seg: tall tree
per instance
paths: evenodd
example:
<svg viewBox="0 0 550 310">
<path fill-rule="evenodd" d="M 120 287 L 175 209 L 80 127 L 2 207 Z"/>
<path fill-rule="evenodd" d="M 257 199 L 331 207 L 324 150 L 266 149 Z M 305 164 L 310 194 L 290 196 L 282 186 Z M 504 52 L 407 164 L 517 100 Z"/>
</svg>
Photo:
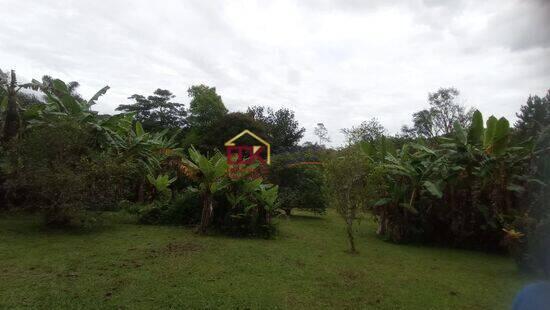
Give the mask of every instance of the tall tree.
<svg viewBox="0 0 550 310">
<path fill-rule="evenodd" d="M 170 101 L 176 97 L 168 90 L 158 88 L 152 95 L 146 97 L 142 95 L 135 94 L 128 98 L 134 100 L 134 104 L 125 104 L 121 105 L 116 109 L 117 111 L 132 112 L 136 114 L 135 119 L 141 123 L 146 130 L 153 130 L 158 131 L 167 128 L 175 129 L 187 127 L 187 112 L 183 104 Z"/>
<path fill-rule="evenodd" d="M 441 88 L 435 92 L 428 95 L 428 102 L 431 108 L 419 111 L 413 114 L 413 128 L 405 126 L 402 129 L 403 134 L 406 136 L 429 138 L 434 138 L 439 136 L 452 134 L 454 123 L 458 122 L 465 128 L 469 126 L 469 121 L 472 117 L 473 109 L 466 112 L 465 107 L 456 102 L 456 99 L 460 93 L 456 88 Z"/>
<path fill-rule="evenodd" d="M 265 108 L 261 106 L 252 106 L 247 109 L 247 113 L 255 119 L 261 122 L 265 125 L 273 153 L 280 153 L 296 147 L 303 136 L 305 132 L 305 128 L 299 126 L 299 122 L 295 119 L 295 115 L 293 111 L 289 109 L 283 108 L 275 111 L 270 108 Z"/>
<path fill-rule="evenodd" d="M 228 111 L 223 102 L 221 96 L 216 93 L 216 87 L 210 87 L 202 84 L 193 86 L 188 89 L 188 95 L 192 98 L 189 110 L 190 114 L 188 119 L 190 126 L 199 129 L 199 131 L 208 128 L 212 123 L 221 118 L 228 113 Z"/>
<path fill-rule="evenodd" d="M 323 123 L 317 123 L 317 127 L 314 129 L 314 133 L 319 139 L 319 145 L 321 145 L 325 142 L 327 143 L 331 141 L 329 135 L 328 136 L 328 131 Z"/>
<path fill-rule="evenodd" d="M 379 122 L 375 117 L 367 121 L 363 121 L 359 126 L 341 130 L 346 137 L 347 143 L 351 145 L 362 141 L 373 142 L 386 135 L 387 133 L 386 129 Z"/>
<path fill-rule="evenodd" d="M 526 104 L 521 107 L 519 113 L 516 113 L 518 120 L 515 125 L 518 135 L 520 139 L 534 138 L 546 127 L 550 125 L 550 88 L 545 97 L 533 96 L 529 96 Z"/>
</svg>

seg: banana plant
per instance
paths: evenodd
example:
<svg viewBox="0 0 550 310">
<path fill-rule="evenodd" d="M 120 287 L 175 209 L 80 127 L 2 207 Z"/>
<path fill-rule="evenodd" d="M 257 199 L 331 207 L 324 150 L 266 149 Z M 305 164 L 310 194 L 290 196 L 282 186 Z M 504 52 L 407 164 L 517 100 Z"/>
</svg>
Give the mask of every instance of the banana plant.
<svg viewBox="0 0 550 310">
<path fill-rule="evenodd" d="M 258 205 L 254 200 L 255 193 L 259 190 L 262 184 L 262 179 L 259 178 L 250 180 L 245 178 L 241 178 L 233 181 L 232 184 L 233 190 L 227 193 L 226 197 L 230 203 L 233 208 L 237 208 L 242 207 L 244 212 L 247 213 Z"/>
<path fill-rule="evenodd" d="M 261 184 L 258 188 L 257 197 L 263 205 L 268 214 L 272 213 L 278 206 L 277 202 L 278 194 L 278 186 L 270 184 Z"/>
<path fill-rule="evenodd" d="M 170 185 L 177 179 L 177 177 L 171 178 L 170 179 L 168 175 L 163 174 L 156 177 L 149 175 L 147 177 L 150 183 L 154 186 L 157 191 L 162 192 L 168 190 Z"/>
<path fill-rule="evenodd" d="M 438 166 L 444 161 L 444 157 L 438 156 L 434 150 L 422 145 L 412 143 L 403 147 L 397 157 L 389 153 L 386 157 L 386 164 L 383 166 L 388 170 L 389 176 L 396 185 L 401 184 L 410 190 L 393 191 L 399 195 L 394 197 L 397 201 L 403 200 L 399 196 L 401 195 L 410 195 L 406 200 L 399 204 L 410 212 L 414 213 L 418 212 L 414 205 L 420 191 L 426 191 L 438 198 L 442 198 L 442 193 L 439 185 L 432 181 L 433 175 L 437 173 Z M 414 148 L 414 152 L 409 150 Z"/>
<path fill-rule="evenodd" d="M 146 176 L 150 184 L 155 187 L 156 192 L 158 193 L 161 199 L 161 200 L 166 201 L 170 199 L 172 195 L 172 193 L 169 187 L 171 184 L 177 180 L 177 177 L 171 178 L 170 179 L 168 175 L 164 174 L 159 175 L 156 177 L 150 174 Z"/>
<path fill-rule="evenodd" d="M 199 232 L 205 234 L 212 218 L 214 205 L 213 196 L 218 192 L 228 186 L 229 182 L 226 176 L 228 166 L 226 158 L 219 152 L 209 158 L 201 154 L 193 146 L 189 150 L 189 159 L 183 158 L 182 162 L 185 167 L 188 174 L 193 176 L 194 180 L 198 183 L 198 186 L 189 189 L 199 192 L 202 198 L 203 203 L 203 207 Z"/>
<path fill-rule="evenodd" d="M 108 91 L 109 86 L 106 86 L 101 89 L 88 100 L 78 100 L 71 92 L 69 86 L 61 80 L 55 78 L 50 87 L 36 80 L 32 80 L 32 82 L 24 85 L 32 89 L 42 91 L 46 97 L 46 103 L 32 106 L 25 114 L 28 119 L 32 120 L 32 123 L 41 123 L 53 118 L 66 117 L 72 117 L 82 122 L 89 122 L 94 120 L 96 113 L 91 110 L 91 107 L 96 104 L 98 99 Z"/>
</svg>

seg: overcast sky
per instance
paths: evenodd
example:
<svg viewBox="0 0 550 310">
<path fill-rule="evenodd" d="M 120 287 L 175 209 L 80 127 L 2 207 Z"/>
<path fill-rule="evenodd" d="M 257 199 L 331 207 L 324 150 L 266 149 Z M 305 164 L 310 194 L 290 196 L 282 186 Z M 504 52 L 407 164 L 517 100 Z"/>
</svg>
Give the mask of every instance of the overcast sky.
<svg viewBox="0 0 550 310">
<path fill-rule="evenodd" d="M 550 0 L 440 1 L 433 0 L 395 1 L 326 0 L 266 1 L 135 1 L 50 1 L 0 0 L 0 69 L 17 69 L 18 75 L 29 79 L 48 74 L 67 81 L 76 80 L 81 83 L 80 91 L 86 98 L 105 85 L 112 88 L 98 103 L 96 110 L 111 113 L 120 103 L 128 103 L 127 97 L 135 93 L 148 94 L 158 87 L 168 89 L 177 95 L 178 102 L 188 103 L 187 87 L 201 83 L 216 87 L 230 111 L 244 111 L 249 104 L 291 108 L 307 131 L 304 141 L 315 140 L 313 129 L 318 122 L 325 123 L 335 146 L 343 142 L 341 130 L 375 116 L 392 134 L 410 122 L 412 113 L 427 106 L 427 93 L 441 87 L 454 86 L 461 91 L 460 102 L 467 106 L 475 106 L 484 113 L 513 118 L 530 93 L 543 95 L 550 86 Z"/>
</svg>

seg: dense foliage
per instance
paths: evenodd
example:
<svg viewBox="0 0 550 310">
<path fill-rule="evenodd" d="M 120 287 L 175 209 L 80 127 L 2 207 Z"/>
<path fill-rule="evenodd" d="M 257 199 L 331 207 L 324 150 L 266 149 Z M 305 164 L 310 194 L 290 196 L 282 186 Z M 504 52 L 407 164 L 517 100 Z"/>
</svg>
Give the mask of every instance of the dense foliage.
<svg viewBox="0 0 550 310">
<path fill-rule="evenodd" d="M 130 97 L 137 102 L 131 105 L 123 105 L 118 109 L 130 112 L 111 116 L 98 114 L 91 109 L 99 97 L 107 91 L 107 86 L 87 101 L 73 91 L 78 84 L 68 85 L 59 80 L 49 78 L 18 86 L 16 79 L 4 80 L 0 100 L 14 104 L 18 120 L 16 127 L 9 126 L 2 148 L 6 150 L 1 159 L 2 197 L 10 207 L 39 211 L 45 215 L 46 223 L 60 227 L 79 226 L 94 218 L 89 211 L 115 210 L 120 206 L 139 215 L 141 223 L 158 224 L 200 224 L 199 231 L 204 234 L 211 228 L 223 232 L 238 235 L 270 236 L 274 232 L 271 220 L 279 205 L 277 201 L 278 187 L 265 183 L 260 179 L 229 179 L 226 158 L 220 152 L 208 157 L 191 147 L 186 155 L 181 147 L 186 144 L 177 140 L 188 121 L 183 105 L 171 102 L 173 95 L 168 91 L 160 89 L 147 98 L 137 95 Z M 214 89 L 202 85 L 190 88 L 189 93 L 192 98 L 189 122 L 195 125 L 203 146 L 220 146 L 218 141 L 213 144 L 205 133 L 213 126 L 236 126 L 234 131 L 255 122 L 248 114 L 237 114 L 223 123 L 227 111 Z M 17 91 L 23 87 L 29 88 L 44 94 L 43 99 L 25 107 L 18 105 Z M 235 119 L 247 119 L 244 123 L 234 122 Z M 218 131 L 223 140 L 227 133 Z M 6 108 L 4 103 L 2 113 L 6 116 Z M 12 86 L 16 91 L 7 91 Z"/>
<path fill-rule="evenodd" d="M 291 214 L 292 209 L 309 210 L 316 213 L 324 213 L 327 205 L 326 198 L 322 193 L 323 181 L 323 168 L 320 162 L 320 157 L 316 153 L 306 149 L 300 151 L 289 153 L 284 153 L 274 156 L 269 171 L 269 180 L 273 183 L 279 185 L 279 200 L 281 207 L 287 215 Z"/>
<path fill-rule="evenodd" d="M 144 129 L 158 131 L 169 128 L 170 129 L 182 129 L 187 127 L 187 119 L 186 121 L 187 112 L 183 104 L 170 101 L 175 97 L 169 90 L 157 89 L 154 94 L 146 97 L 142 95 L 135 94 L 128 98 L 136 102 L 132 104 L 124 104 L 119 106 L 116 110 L 135 114 L 135 120 L 141 123 Z"/>
<path fill-rule="evenodd" d="M 518 114 L 519 120 L 514 129 L 505 118 L 490 117 L 485 120 L 479 111 L 466 112 L 465 108 L 454 102 L 459 91 L 447 87 L 429 95 L 430 109 L 419 111 L 413 115 L 414 127 L 404 127 L 402 135 L 397 137 L 388 136 L 383 127 L 374 119 L 359 126 L 343 130 L 348 140 L 348 146 L 324 160 L 328 199 L 343 217 L 348 227 L 347 234 L 353 251 L 353 222 L 362 218 L 362 211 L 370 212 L 378 223 L 378 235 L 392 242 L 420 242 L 449 246 L 510 252 L 521 267 L 549 272 L 550 210 L 547 186 L 550 180 L 549 161 L 549 129 L 550 102 L 547 97 L 531 96 Z"/>
</svg>

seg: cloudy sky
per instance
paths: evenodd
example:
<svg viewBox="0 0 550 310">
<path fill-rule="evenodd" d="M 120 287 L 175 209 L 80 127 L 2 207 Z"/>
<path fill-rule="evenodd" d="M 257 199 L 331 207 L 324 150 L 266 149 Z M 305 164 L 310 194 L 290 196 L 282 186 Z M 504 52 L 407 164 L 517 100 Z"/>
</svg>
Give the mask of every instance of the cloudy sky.
<svg viewBox="0 0 550 310">
<path fill-rule="evenodd" d="M 427 106 L 427 93 L 440 87 L 453 86 L 461 91 L 460 102 L 467 106 L 475 106 L 485 113 L 512 118 L 529 94 L 543 94 L 550 86 L 550 0 L 438 1 L 434 0 L 388 1 L 347 0 L 245 1 L 234 0 L 222 1 L 52 1 L 0 0 L 0 69 L 17 69 L 18 75 L 29 79 L 47 74 L 66 80 L 78 80 L 81 84 L 80 92 L 87 97 L 106 84 L 112 88 L 95 108 L 102 112 L 111 112 L 134 93 L 148 94 L 158 87 L 168 89 L 176 94 L 179 102 L 188 103 L 186 91 L 190 85 L 202 83 L 216 87 L 230 111 L 243 111 L 250 105 L 292 108 L 307 131 L 304 141 L 314 140 L 313 129 L 318 122 L 325 123 L 335 146 L 343 142 L 341 130 L 375 116 L 392 133 L 410 121 L 412 113 Z"/>
</svg>

